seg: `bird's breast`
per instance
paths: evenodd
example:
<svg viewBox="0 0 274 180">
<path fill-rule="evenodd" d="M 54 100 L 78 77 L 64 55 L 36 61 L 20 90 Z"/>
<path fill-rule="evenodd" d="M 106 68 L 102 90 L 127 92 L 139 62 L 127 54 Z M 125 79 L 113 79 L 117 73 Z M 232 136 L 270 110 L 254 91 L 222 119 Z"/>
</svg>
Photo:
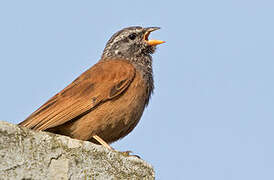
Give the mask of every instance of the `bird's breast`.
<svg viewBox="0 0 274 180">
<path fill-rule="evenodd" d="M 147 89 L 148 86 L 140 73 L 137 73 L 133 81 L 126 91 L 114 100 L 105 103 L 107 104 L 98 109 L 102 115 L 101 119 L 103 120 L 98 125 L 100 132 L 97 132 L 98 136 L 99 136 L 108 142 L 112 142 L 117 140 L 125 136 L 132 131 L 139 121 L 143 113 L 146 104 L 150 95 Z M 104 107 L 109 107 L 105 110 Z"/>
<path fill-rule="evenodd" d="M 139 121 L 143 113 L 145 107 L 150 95 L 148 91 L 148 86 L 141 73 L 137 71 L 135 77 L 129 86 L 125 91 L 115 98 L 105 102 L 99 105 L 90 112 L 76 121 L 70 124 L 69 129 L 70 134 L 74 136 L 74 138 L 85 140 L 89 140 L 93 142 L 97 143 L 92 137 L 93 135 L 97 135 L 107 142 L 110 143 L 115 141 L 125 136 L 133 130 Z"/>
</svg>

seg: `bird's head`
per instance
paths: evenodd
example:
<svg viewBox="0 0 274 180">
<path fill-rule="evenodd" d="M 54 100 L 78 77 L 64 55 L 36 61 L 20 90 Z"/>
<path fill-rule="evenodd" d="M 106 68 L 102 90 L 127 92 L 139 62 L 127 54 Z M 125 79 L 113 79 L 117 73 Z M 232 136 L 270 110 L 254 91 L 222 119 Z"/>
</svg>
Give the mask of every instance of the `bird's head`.
<svg viewBox="0 0 274 180">
<path fill-rule="evenodd" d="M 102 56 L 102 60 L 107 59 L 121 58 L 126 59 L 132 61 L 138 61 L 138 59 L 144 59 L 141 57 L 147 57 L 151 58 L 151 56 L 150 55 L 154 53 L 156 48 L 156 45 L 164 43 L 164 41 L 158 40 L 149 40 L 148 38 L 151 32 L 152 32 L 161 28 L 157 27 L 151 27 L 145 28 L 138 26 L 131 26 L 133 27 L 128 27 L 121 30 L 115 33 L 110 39 L 107 43 Z"/>
</svg>

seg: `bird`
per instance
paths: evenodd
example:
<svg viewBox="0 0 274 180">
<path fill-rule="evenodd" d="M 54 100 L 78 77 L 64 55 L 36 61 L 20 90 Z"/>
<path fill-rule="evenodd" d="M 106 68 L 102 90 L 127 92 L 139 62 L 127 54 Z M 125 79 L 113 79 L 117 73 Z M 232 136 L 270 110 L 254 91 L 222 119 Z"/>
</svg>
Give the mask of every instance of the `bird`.
<svg viewBox="0 0 274 180">
<path fill-rule="evenodd" d="M 18 125 L 39 131 L 44 131 L 67 136 L 76 139 L 100 144 L 109 149 L 114 151 L 110 144 L 126 136 L 135 128 L 141 117 L 145 108 L 148 104 L 154 89 L 154 85 L 152 63 L 152 54 L 156 51 L 156 46 L 165 42 L 160 40 L 148 39 L 151 32 L 160 29 L 159 27 L 151 27 L 131 26 L 118 31 L 109 39 L 104 49 L 100 60 L 94 65 L 83 73 L 70 84 L 51 98 Z"/>
</svg>

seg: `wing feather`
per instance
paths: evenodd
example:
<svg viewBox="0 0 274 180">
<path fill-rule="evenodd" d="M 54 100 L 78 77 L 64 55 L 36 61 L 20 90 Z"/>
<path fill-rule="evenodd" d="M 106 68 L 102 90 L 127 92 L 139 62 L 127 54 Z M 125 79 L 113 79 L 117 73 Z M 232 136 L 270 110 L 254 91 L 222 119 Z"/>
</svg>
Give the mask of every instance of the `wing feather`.
<svg viewBox="0 0 274 180">
<path fill-rule="evenodd" d="M 38 130 L 45 130 L 49 128 L 55 127 L 65 123 L 71 120 L 74 120 L 89 112 L 98 105 L 116 97 L 123 93 L 129 86 L 133 80 L 135 76 L 135 68 L 131 64 L 124 60 L 111 60 L 107 61 L 103 61 L 99 62 L 85 72 L 69 85 L 64 89 L 49 100 L 33 113 L 24 121 L 19 124 L 23 126 Z"/>
</svg>

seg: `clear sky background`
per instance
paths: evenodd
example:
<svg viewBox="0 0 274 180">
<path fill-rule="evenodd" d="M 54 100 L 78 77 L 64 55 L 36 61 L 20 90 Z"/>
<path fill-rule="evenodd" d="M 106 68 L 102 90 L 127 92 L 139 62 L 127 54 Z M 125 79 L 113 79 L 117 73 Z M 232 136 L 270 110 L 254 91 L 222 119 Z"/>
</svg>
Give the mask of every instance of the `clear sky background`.
<svg viewBox="0 0 274 180">
<path fill-rule="evenodd" d="M 161 30 L 152 33 L 152 38 L 165 40 L 166 44 L 159 45 L 158 49 L 154 56 L 155 93 L 139 124 L 131 134 L 113 145 L 118 150 L 131 150 L 153 165 L 158 179 L 217 180 L 274 180 L 274 113 L 273 109 L 274 105 L 274 0 L 236 0 L 224 1 L 216 0 L 168 1 L 149 1 L 145 0 L 131 1 L 98 1 L 84 0 L 80 1 L 60 0 L 34 1 L 0 1 L 0 119 L 17 124 L 21 121 L 57 92 L 61 90 L 79 75 L 98 61 L 105 45 L 112 34 L 124 27 L 135 25 L 148 26 L 161 26 Z"/>
</svg>

